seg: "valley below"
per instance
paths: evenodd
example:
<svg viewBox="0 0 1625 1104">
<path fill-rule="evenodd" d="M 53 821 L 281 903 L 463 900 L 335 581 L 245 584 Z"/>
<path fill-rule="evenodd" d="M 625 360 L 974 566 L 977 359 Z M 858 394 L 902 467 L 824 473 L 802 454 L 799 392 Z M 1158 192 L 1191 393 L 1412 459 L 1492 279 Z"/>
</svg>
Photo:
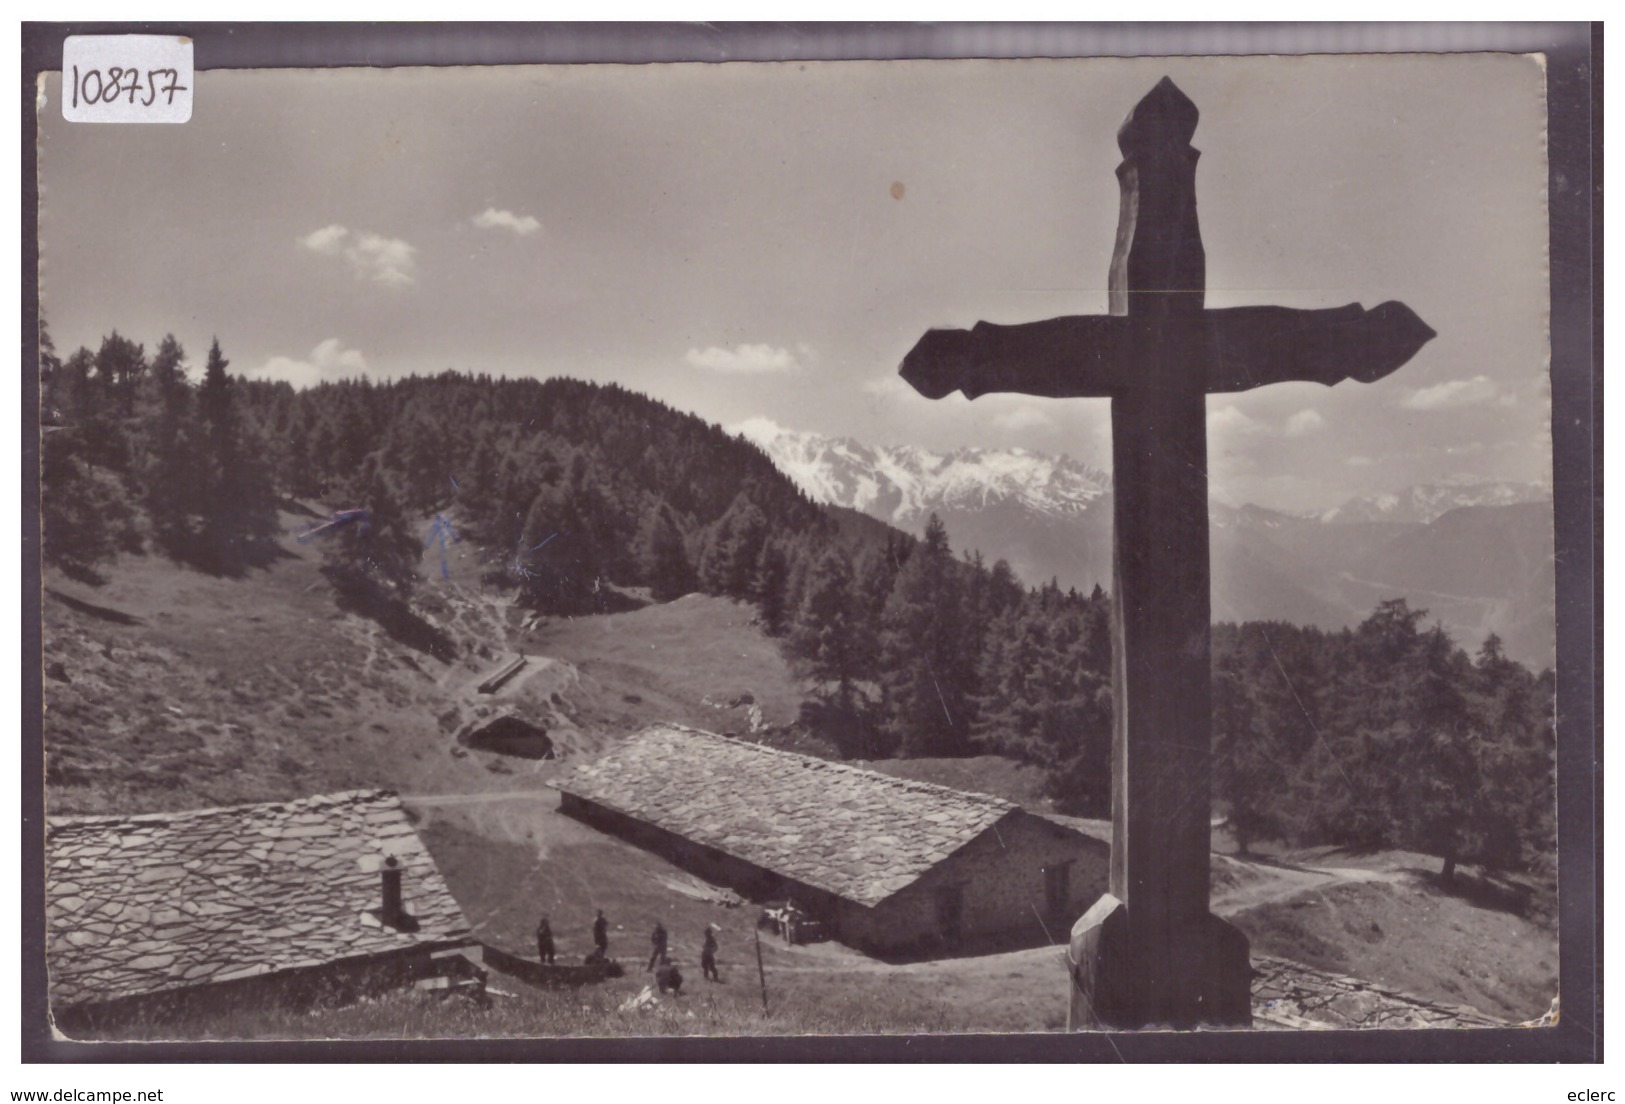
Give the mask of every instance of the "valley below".
<svg viewBox="0 0 1625 1104">
<path fill-rule="evenodd" d="M 1413 486 L 1400 493 L 1358 497 L 1314 515 L 1211 500 L 1212 614 L 1215 621 L 1275 620 L 1332 630 L 1358 624 L 1382 601 L 1405 595 L 1471 652 L 1492 631 L 1501 637 L 1507 654 L 1537 670 L 1552 663 L 1555 650 L 1552 504 L 1549 488 L 1529 484 L 1466 481 Z M 965 448 L 942 454 L 914 447 L 889 448 L 797 431 L 757 418 L 736 428 L 817 502 L 848 508 L 916 533 L 933 513 L 943 521 L 955 548 L 979 551 L 988 563 L 1003 558 L 1029 587 L 1057 581 L 1086 593 L 1094 586 L 1110 587 L 1113 498 L 1111 475 L 1074 459 L 1026 451 Z"/>
</svg>

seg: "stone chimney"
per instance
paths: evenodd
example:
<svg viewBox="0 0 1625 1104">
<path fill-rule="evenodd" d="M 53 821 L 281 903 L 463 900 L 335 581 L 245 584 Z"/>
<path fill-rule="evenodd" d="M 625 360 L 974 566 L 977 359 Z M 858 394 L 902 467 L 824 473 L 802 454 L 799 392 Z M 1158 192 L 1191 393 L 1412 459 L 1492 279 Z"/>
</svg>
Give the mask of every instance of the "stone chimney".
<svg viewBox="0 0 1625 1104">
<path fill-rule="evenodd" d="M 382 881 L 382 902 L 378 918 L 384 926 L 404 931 L 406 916 L 403 905 L 402 890 L 402 870 L 396 858 L 391 856 L 386 859 L 381 869 Z"/>
</svg>

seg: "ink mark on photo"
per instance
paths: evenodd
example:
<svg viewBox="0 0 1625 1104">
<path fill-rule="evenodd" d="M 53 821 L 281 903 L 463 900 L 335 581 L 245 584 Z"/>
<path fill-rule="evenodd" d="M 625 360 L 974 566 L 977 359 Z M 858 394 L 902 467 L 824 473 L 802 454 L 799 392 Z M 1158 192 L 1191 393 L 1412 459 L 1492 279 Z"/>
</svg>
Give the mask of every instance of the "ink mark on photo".
<svg viewBox="0 0 1625 1104">
<path fill-rule="evenodd" d="M 363 507 L 336 511 L 328 521 L 320 522 L 295 536 L 298 543 L 305 544 L 319 536 L 348 524 L 359 523 L 360 530 L 364 535 L 370 528 L 369 512 Z"/>
<path fill-rule="evenodd" d="M 517 578 L 523 579 L 536 578 L 536 572 L 531 569 L 529 557 L 556 537 L 567 534 L 560 532 L 555 532 L 532 547 L 517 553 L 515 558 L 509 569 L 510 573 Z"/>
<path fill-rule="evenodd" d="M 442 514 L 436 514 L 425 543 L 425 547 L 432 545 L 438 537 L 443 580 L 449 578 L 449 574 L 446 550 L 446 542 L 448 534 L 454 543 L 460 542 L 460 538 L 454 526 Z"/>
</svg>

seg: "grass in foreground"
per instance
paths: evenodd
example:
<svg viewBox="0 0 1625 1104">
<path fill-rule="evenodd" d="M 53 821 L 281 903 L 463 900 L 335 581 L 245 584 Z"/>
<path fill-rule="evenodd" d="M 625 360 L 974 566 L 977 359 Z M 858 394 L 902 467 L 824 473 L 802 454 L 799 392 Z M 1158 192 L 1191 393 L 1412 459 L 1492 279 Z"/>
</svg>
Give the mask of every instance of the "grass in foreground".
<svg viewBox="0 0 1625 1104">
<path fill-rule="evenodd" d="M 246 1008 L 212 1016 L 139 1023 L 82 1037 L 99 1041 L 222 1041 L 561 1038 L 671 1036 L 753 1036 L 936 1033 L 965 1030 L 945 1008 L 925 1007 L 907 996 L 890 999 L 872 994 L 850 999 L 771 999 L 765 1015 L 756 990 L 719 994 L 714 988 L 662 999 L 652 1010 L 619 1010 L 626 996 L 609 990 L 539 991 L 493 973 L 491 985 L 509 995 L 494 995 L 489 1009 L 459 997 L 440 999 L 411 992 L 394 993 L 336 1008 L 319 1008 L 306 1012 L 276 1008 Z"/>
</svg>

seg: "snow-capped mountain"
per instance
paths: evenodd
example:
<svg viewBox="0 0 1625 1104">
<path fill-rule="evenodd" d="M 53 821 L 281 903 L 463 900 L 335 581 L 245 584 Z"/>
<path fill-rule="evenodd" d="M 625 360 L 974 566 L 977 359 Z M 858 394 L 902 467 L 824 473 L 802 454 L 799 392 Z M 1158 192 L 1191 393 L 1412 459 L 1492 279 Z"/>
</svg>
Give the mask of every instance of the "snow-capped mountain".
<svg viewBox="0 0 1625 1104">
<path fill-rule="evenodd" d="M 1477 506 L 1506 506 L 1545 501 L 1551 499 L 1551 488 L 1537 484 L 1497 481 L 1458 480 L 1415 485 L 1395 494 L 1381 494 L 1356 497 L 1320 515 L 1321 520 L 1330 523 L 1363 522 L 1410 522 L 1429 523 L 1458 508 Z"/>
<path fill-rule="evenodd" d="M 789 429 L 761 417 L 733 427 L 733 431 L 756 444 L 813 499 L 823 503 L 847 506 L 910 530 L 930 514 L 986 509 L 1009 503 L 1038 516 L 1058 518 L 1081 515 L 1110 490 L 1110 475 L 1069 457 L 1038 454 L 1020 448 L 1004 450 L 965 448 L 942 454 L 914 446 L 873 447 L 848 438 L 834 438 Z"/>
<path fill-rule="evenodd" d="M 1360 497 L 1320 514 L 1295 514 L 1210 499 L 1214 620 L 1281 620 L 1330 628 L 1357 624 L 1384 598 L 1403 596 L 1451 628 L 1458 642 L 1473 649 L 1490 630 L 1501 634 L 1509 654 L 1536 665 L 1550 663 L 1554 643 L 1550 490 L 1536 485 L 1480 480 L 1423 484 L 1389 495 Z M 1051 580 L 1083 590 L 1111 582 L 1112 497 L 1109 474 L 1072 459 L 1020 450 L 961 449 L 943 454 L 916 447 L 881 447 L 784 428 L 764 418 L 733 427 L 762 450 L 815 501 L 850 508 L 917 534 L 933 511 L 942 519 L 955 550 L 979 550 L 987 561 L 1004 560 L 1031 586 Z"/>
</svg>

